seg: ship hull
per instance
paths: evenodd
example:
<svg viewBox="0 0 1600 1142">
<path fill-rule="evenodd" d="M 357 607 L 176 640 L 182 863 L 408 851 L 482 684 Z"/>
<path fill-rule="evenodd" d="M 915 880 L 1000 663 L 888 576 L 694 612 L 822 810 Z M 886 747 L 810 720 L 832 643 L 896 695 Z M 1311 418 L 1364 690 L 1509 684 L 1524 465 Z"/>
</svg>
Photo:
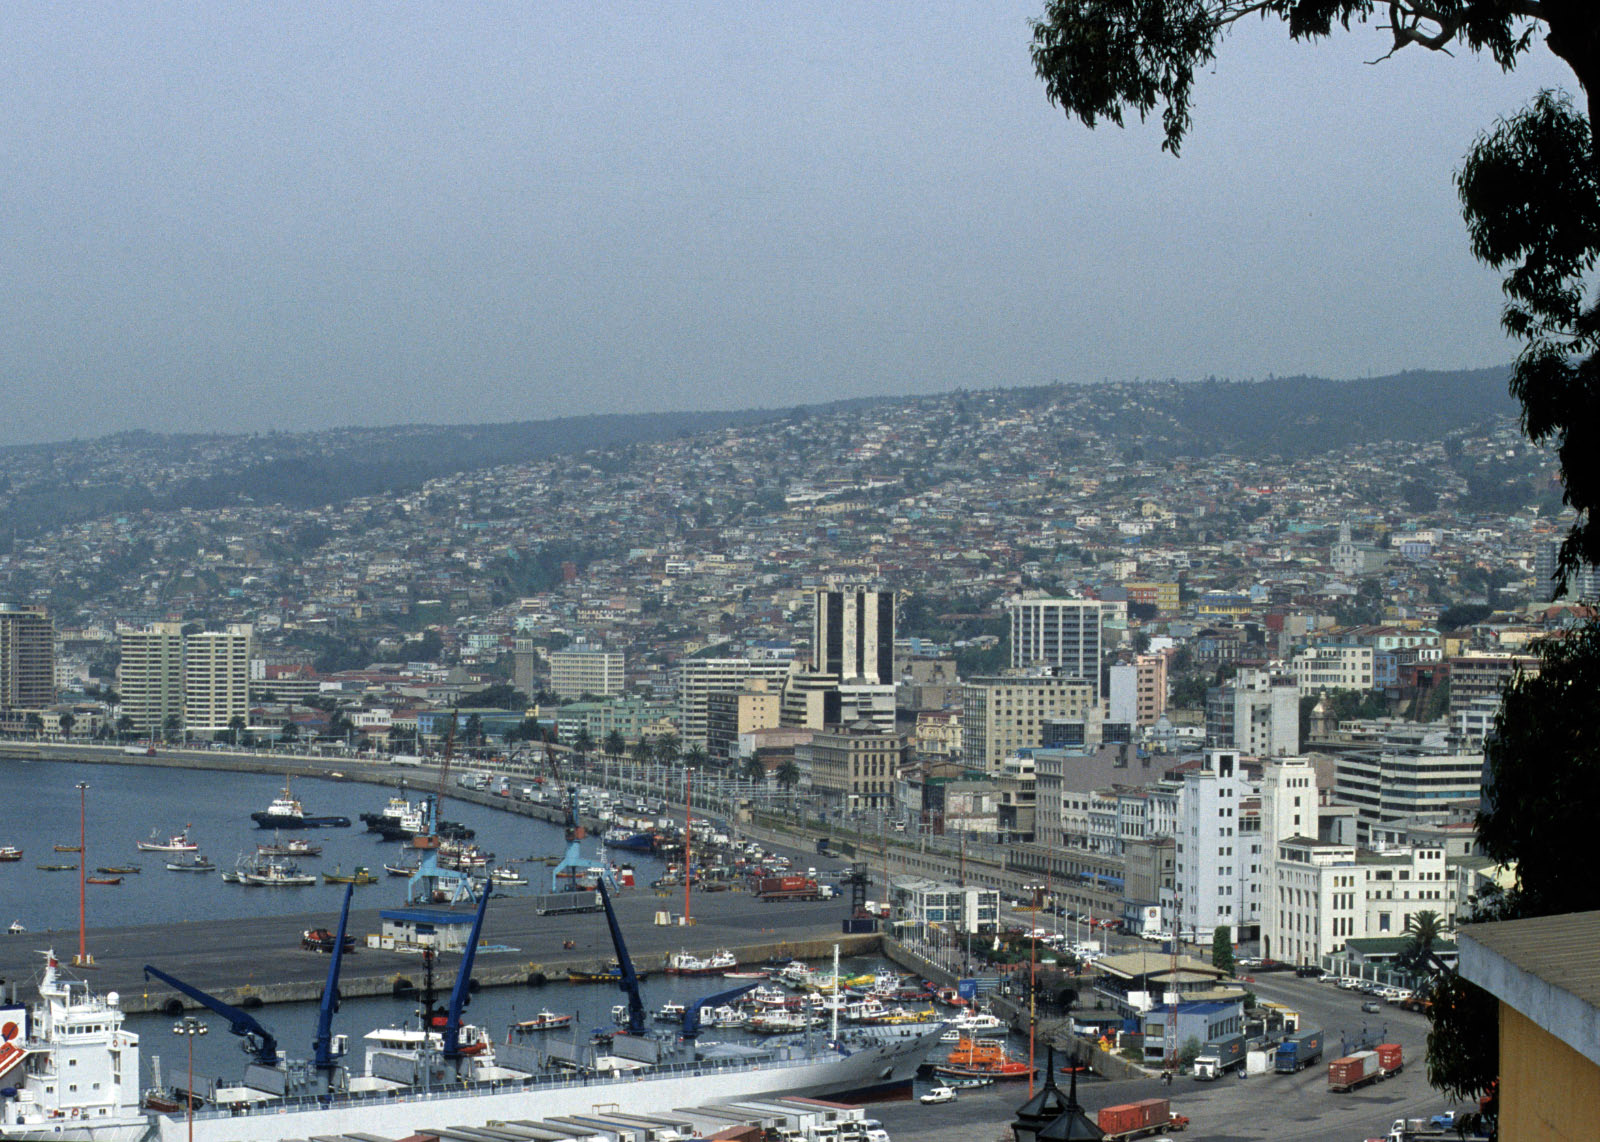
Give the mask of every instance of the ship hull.
<svg viewBox="0 0 1600 1142">
<path fill-rule="evenodd" d="M 151 1136 L 153 1123 L 145 1117 L 135 1120 L 123 1120 L 107 1123 L 86 1123 L 81 1120 L 61 1119 L 61 1125 L 0 1126 L 0 1138 L 8 1142 L 139 1142 Z"/>
<path fill-rule="evenodd" d="M 666 1073 L 552 1081 L 542 1078 L 506 1091 L 505 1083 L 434 1092 L 413 1089 L 322 1105 L 269 1104 L 251 1115 L 201 1111 L 193 1122 L 195 1142 L 254 1142 L 356 1133 L 404 1138 L 430 1126 L 541 1118 L 590 1113 L 597 1103 L 613 1104 L 623 1114 L 646 1114 L 676 1107 L 782 1095 L 841 1098 L 889 1092 L 909 1086 L 922 1059 L 941 1032 L 937 1029 L 884 1038 L 869 1045 L 858 1045 L 849 1053 L 785 1060 L 764 1059 L 759 1065 L 705 1063 L 695 1068 Z M 187 1124 L 184 1115 L 165 1115 L 158 1118 L 160 1142 L 187 1142 Z"/>
<path fill-rule="evenodd" d="M 258 811 L 250 815 L 259 828 L 292 829 L 326 827 L 348 827 L 352 824 L 350 818 L 343 816 L 332 816 L 318 817 L 277 814 L 267 811 Z"/>
</svg>

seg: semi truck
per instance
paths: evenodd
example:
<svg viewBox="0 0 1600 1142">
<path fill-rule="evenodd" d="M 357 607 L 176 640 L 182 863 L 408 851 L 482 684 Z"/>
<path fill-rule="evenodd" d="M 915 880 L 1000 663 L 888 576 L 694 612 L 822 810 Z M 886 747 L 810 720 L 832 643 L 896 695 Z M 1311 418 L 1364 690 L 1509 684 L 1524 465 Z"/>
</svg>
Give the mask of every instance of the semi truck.
<svg viewBox="0 0 1600 1142">
<path fill-rule="evenodd" d="M 1320 1059 L 1322 1053 L 1323 1037 L 1320 1029 L 1300 1030 L 1280 1042 L 1274 1055 L 1274 1070 L 1278 1073 L 1295 1073 Z"/>
<path fill-rule="evenodd" d="M 1383 1077 L 1377 1052 L 1373 1050 L 1363 1050 L 1334 1060 L 1328 1064 L 1328 1079 L 1330 1092 L 1347 1092 L 1376 1081 Z"/>
<path fill-rule="evenodd" d="M 1426 1118 L 1409 1118 L 1395 1119 L 1383 1142 L 1420 1142 L 1424 1140 L 1451 1139 L 1480 1139 L 1487 1136 L 1470 1121 L 1464 1122 L 1455 1112 L 1446 1112 Z"/>
<path fill-rule="evenodd" d="M 1196 1081 L 1209 1081 L 1217 1079 L 1231 1070 L 1241 1067 L 1246 1063 L 1246 1040 L 1244 1035 L 1236 1034 L 1206 1043 L 1193 1063 L 1193 1076 Z"/>
<path fill-rule="evenodd" d="M 765 876 L 757 879 L 755 893 L 758 899 L 763 902 L 786 901 L 813 901 L 833 898 L 835 891 L 832 886 L 819 884 L 813 876 Z"/>
<path fill-rule="evenodd" d="M 1097 1124 L 1107 1142 L 1124 1142 L 1167 1132 L 1180 1132 L 1189 1125 L 1189 1118 L 1171 1111 L 1169 1101 L 1163 1098 L 1154 1098 L 1102 1108 L 1098 1113 Z"/>
</svg>

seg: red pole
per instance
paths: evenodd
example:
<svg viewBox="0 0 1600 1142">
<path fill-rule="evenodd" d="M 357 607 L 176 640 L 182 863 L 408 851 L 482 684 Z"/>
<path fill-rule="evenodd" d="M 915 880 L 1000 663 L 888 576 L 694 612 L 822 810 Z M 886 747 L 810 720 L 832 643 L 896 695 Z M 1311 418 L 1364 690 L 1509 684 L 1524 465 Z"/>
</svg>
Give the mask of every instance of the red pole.
<svg viewBox="0 0 1600 1142">
<path fill-rule="evenodd" d="M 691 904 L 690 892 L 692 875 L 692 771 L 685 765 L 685 776 L 686 800 L 684 891 L 684 925 L 690 924 Z"/>
<path fill-rule="evenodd" d="M 86 948 L 86 864 L 87 860 L 86 843 L 86 795 L 87 783 L 79 782 L 76 787 L 80 793 L 80 843 L 79 848 L 80 864 L 79 951 L 77 961 L 80 966 L 89 963 Z"/>
</svg>

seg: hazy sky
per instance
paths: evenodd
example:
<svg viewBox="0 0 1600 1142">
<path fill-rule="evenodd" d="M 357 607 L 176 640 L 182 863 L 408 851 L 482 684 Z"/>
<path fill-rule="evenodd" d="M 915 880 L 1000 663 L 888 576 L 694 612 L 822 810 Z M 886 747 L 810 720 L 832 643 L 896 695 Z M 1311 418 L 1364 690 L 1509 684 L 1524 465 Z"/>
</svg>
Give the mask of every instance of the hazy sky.
<svg viewBox="0 0 1600 1142">
<path fill-rule="evenodd" d="M 1160 152 L 1154 128 L 1087 131 L 1048 105 L 1029 59 L 1029 24 L 1044 2 L 666 4 L 9 4 L 0 9 L 0 322 L 8 403 L 0 443 L 96 435 L 128 428 L 255 430 L 404 422 L 500 421 L 589 412 L 790 405 L 839 397 L 1108 378 L 1365 374 L 1502 363 L 1514 352 L 1498 330 L 1498 278 L 1471 260 L 1450 177 L 1477 132 L 1569 75 L 1541 45 L 1512 77 L 1483 60 L 1410 51 L 1374 67 L 1383 38 L 1372 28 L 1314 47 L 1290 46 L 1278 23 L 1243 27 L 1199 84 L 1194 131 L 1178 161 Z"/>
</svg>

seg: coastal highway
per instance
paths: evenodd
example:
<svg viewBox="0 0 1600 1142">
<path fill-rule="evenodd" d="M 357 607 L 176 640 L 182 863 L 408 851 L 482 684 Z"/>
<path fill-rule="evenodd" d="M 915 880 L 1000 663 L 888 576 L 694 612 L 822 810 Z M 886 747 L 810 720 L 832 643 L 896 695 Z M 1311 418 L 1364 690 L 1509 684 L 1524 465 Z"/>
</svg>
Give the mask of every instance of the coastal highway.
<svg viewBox="0 0 1600 1142">
<path fill-rule="evenodd" d="M 336 928 L 338 912 L 220 922 L 185 922 L 179 896 L 168 919 L 150 925 L 90 930 L 86 945 L 96 967 L 82 973 L 99 993 L 116 990 L 128 1012 L 158 1009 L 176 993 L 158 981 L 145 982 L 142 970 L 147 963 L 230 1002 L 316 1000 L 326 976 L 328 956 L 300 949 L 300 936 L 306 926 Z M 671 951 L 731 948 L 748 963 L 773 955 L 821 957 L 839 942 L 843 954 L 877 949 L 877 936 L 840 936 L 841 922 L 849 910 L 844 900 L 761 904 L 744 892 L 693 893 L 691 926 L 676 924 L 684 906 L 682 890 L 660 894 L 646 888 L 622 891 L 614 901 L 631 956 L 640 970 L 660 971 Z M 491 897 L 473 975 L 484 986 L 524 984 L 537 972 L 564 983 L 566 968 L 598 966 L 613 957 L 604 913 L 538 916 L 531 896 L 507 894 Z M 345 956 L 340 986 L 344 995 L 391 995 L 398 977 L 421 985 L 423 964 L 418 953 L 368 949 L 364 937 L 380 929 L 379 910 L 400 907 L 392 881 L 356 890 L 348 930 L 357 937 L 357 952 Z M 79 948 L 76 930 L 0 935 L 0 980 L 22 983 L 27 998 L 41 965 L 39 950 L 53 948 L 62 963 L 71 963 Z M 459 960 L 453 955 L 440 958 L 439 979 L 450 981 Z M 665 911 L 675 923 L 657 926 L 656 913 Z M 364 893 L 376 906 L 361 908 Z"/>
</svg>

